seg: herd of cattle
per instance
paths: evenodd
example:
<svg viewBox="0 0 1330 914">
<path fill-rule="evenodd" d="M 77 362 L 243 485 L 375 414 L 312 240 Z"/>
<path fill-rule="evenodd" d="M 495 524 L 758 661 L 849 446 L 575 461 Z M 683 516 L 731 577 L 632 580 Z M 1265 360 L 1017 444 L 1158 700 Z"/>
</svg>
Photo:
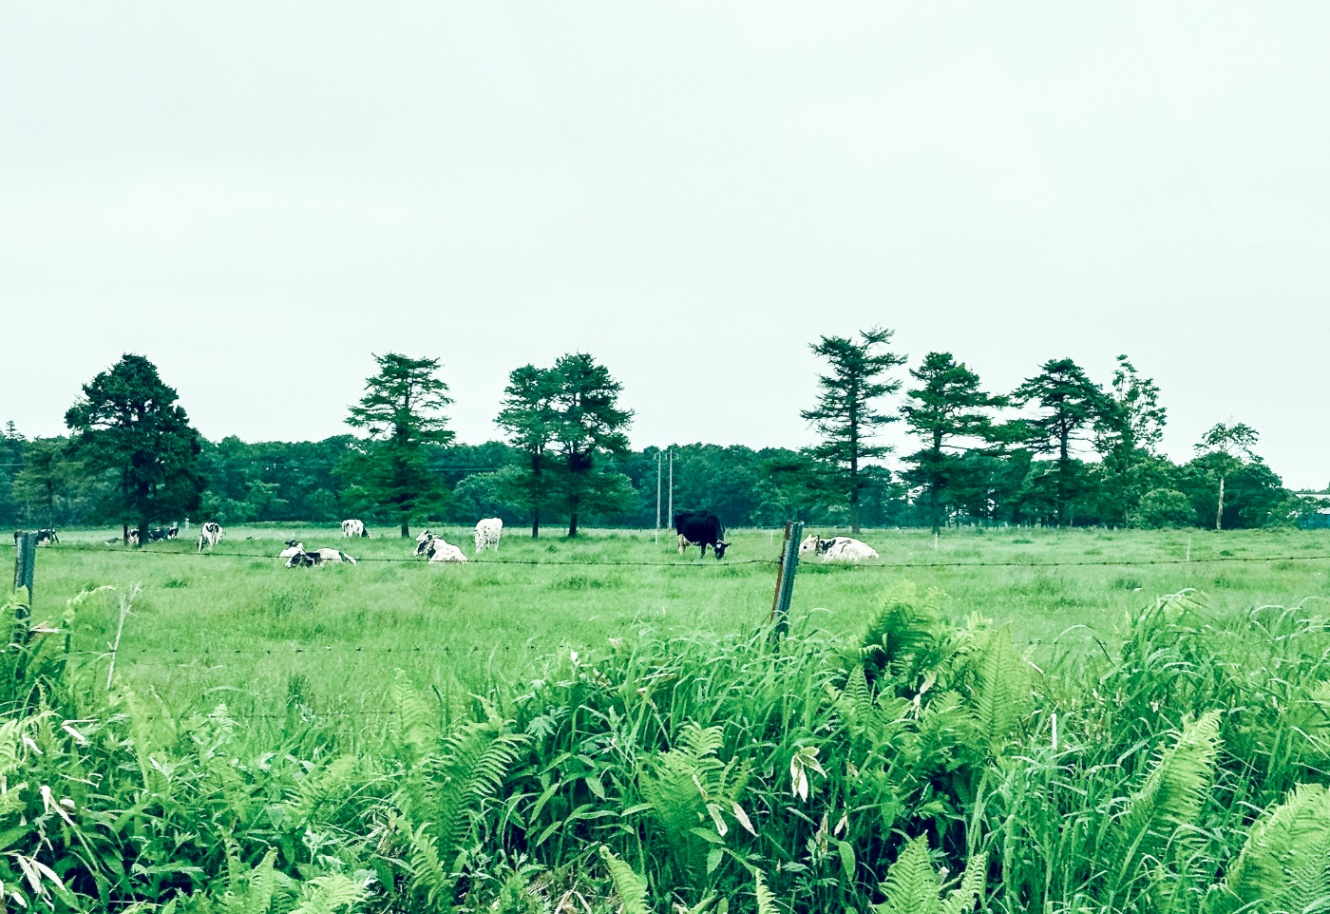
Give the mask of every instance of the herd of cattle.
<svg viewBox="0 0 1330 914">
<path fill-rule="evenodd" d="M 710 547 L 719 561 L 731 544 L 724 540 L 724 528 L 716 514 L 704 511 L 686 511 L 675 514 L 674 522 L 680 556 L 690 546 L 697 545 L 703 558 Z M 816 554 L 823 563 L 856 563 L 880 558 L 879 553 L 862 541 L 848 537 L 825 538 L 813 533 L 798 546 L 800 555 Z M 356 564 L 356 559 L 341 550 L 328 547 L 307 550 L 302 541 L 288 540 L 279 555 L 288 567 L 309 567 L 330 563 Z M 464 563 L 469 560 L 461 548 L 427 529 L 417 536 L 413 556 L 426 558 L 430 563 Z M 486 518 L 476 524 L 474 532 L 474 549 L 477 554 L 491 547 L 497 552 L 503 529 L 502 519 Z M 223 528 L 215 521 L 202 524 L 196 543 L 197 551 L 212 550 L 223 538 Z M 361 519 L 347 519 L 340 524 L 343 538 L 368 537 L 368 530 Z M 148 531 L 148 541 L 171 540 L 178 536 L 179 528 L 174 526 L 153 528 Z M 48 528 L 36 531 L 37 543 L 44 546 L 59 543 L 57 531 Z M 131 544 L 138 544 L 139 532 L 135 530 L 129 534 Z M 20 530 L 13 535 L 16 545 L 22 534 Z"/>
</svg>

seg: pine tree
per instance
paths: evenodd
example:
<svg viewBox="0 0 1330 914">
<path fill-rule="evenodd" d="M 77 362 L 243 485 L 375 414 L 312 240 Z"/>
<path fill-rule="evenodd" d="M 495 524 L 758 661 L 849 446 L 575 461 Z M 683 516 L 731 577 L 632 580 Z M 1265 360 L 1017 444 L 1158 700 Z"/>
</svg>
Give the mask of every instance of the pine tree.
<svg viewBox="0 0 1330 914">
<path fill-rule="evenodd" d="M 880 412 L 874 401 L 900 390 L 901 381 L 883 379 L 886 372 L 905 363 L 905 356 L 878 349 L 890 343 L 894 331 L 875 327 L 859 333 L 859 339 L 826 335 L 809 348 L 829 363 L 829 373 L 819 376 L 818 404 L 814 409 L 801 412 L 801 417 L 811 424 L 824 440 L 809 450 L 810 456 L 827 466 L 836 486 L 847 500 L 852 531 L 858 533 L 860 529 L 860 506 L 862 493 L 880 480 L 880 475 L 865 472 L 868 462 L 892 452 L 890 446 L 872 444 L 878 428 L 900 418 Z"/>
<path fill-rule="evenodd" d="M 1012 395 L 1012 399 L 1022 405 L 1034 403 L 1044 411 L 1042 415 L 1024 422 L 1028 444 L 1035 452 L 1057 454 L 1054 470 L 1056 492 L 1054 501 L 1059 527 L 1069 523 L 1069 506 L 1077 487 L 1077 462 L 1072 455 L 1072 450 L 1079 438 L 1099 421 L 1106 411 L 1106 397 L 1101 388 L 1089 379 L 1082 368 L 1070 359 L 1054 359 L 1044 363 L 1039 374 L 1026 380 Z"/>
<path fill-rule="evenodd" d="M 621 501 L 626 493 L 623 475 L 598 472 L 596 466 L 597 453 L 623 454 L 629 451 L 629 442 L 625 431 L 632 421 L 633 411 L 620 409 L 617 402 L 623 386 L 587 353 L 570 353 L 558 359 L 553 369 L 560 387 L 552 399 L 554 438 L 563 460 L 566 505 L 569 515 L 569 537 L 577 536 L 579 513 L 583 508 L 604 508 Z"/>
<path fill-rule="evenodd" d="M 70 451 L 92 471 L 118 475 L 118 485 L 113 488 L 106 511 L 122 522 L 122 534 L 127 542 L 129 521 L 137 523 L 139 547 L 148 542 L 148 529 L 153 520 L 168 520 L 197 509 L 206 484 L 197 467 L 202 437 L 190 425 L 185 409 L 175 404 L 179 394 L 161 380 L 156 366 L 143 356 L 130 354 L 83 386 L 83 396 L 66 412 L 65 423 L 73 433 Z"/>
<path fill-rule="evenodd" d="M 512 371 L 496 424 L 506 432 L 510 443 L 524 453 L 526 462 L 515 486 L 518 501 L 526 505 L 532 516 L 532 538 L 539 537 L 541 510 L 550 500 L 550 448 L 555 439 L 557 418 L 553 402 L 560 391 L 561 381 L 557 371 L 526 365 Z"/>
<path fill-rule="evenodd" d="M 411 518 L 442 495 L 440 479 L 427 468 L 425 444 L 446 444 L 454 438 L 443 410 L 454 402 L 447 396 L 448 386 L 434 375 L 440 366 L 438 359 L 414 359 L 395 353 L 374 356 L 380 372 L 366 380 L 366 392 L 358 404 L 351 407 L 346 423 L 353 428 L 366 430 L 370 440 L 352 460 L 349 472 L 358 478 L 368 499 L 392 512 L 400 524 L 401 537 L 408 538 Z"/>
<path fill-rule="evenodd" d="M 927 355 L 918 369 L 909 372 L 922 385 L 907 392 L 908 401 L 901 411 L 904 419 L 914 433 L 923 440 L 925 447 L 905 459 L 913 466 L 909 480 L 925 487 L 928 497 L 930 523 L 935 534 L 940 530 L 942 493 L 958 475 L 962 464 L 959 456 L 948 450 L 956 446 L 953 439 L 987 439 L 992 429 L 992 420 L 987 411 L 1006 404 L 1005 397 L 987 394 L 981 390 L 979 376 L 964 364 L 957 362 L 951 353 L 933 352 Z"/>
</svg>

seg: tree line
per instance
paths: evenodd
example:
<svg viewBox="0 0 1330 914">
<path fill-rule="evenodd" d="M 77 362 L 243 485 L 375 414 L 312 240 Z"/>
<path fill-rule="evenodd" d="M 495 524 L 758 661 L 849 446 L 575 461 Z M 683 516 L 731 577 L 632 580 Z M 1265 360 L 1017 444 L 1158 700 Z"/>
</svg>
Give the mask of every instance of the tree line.
<svg viewBox="0 0 1330 914">
<path fill-rule="evenodd" d="M 568 353 L 547 366 L 525 365 L 512 371 L 495 421 L 503 439 L 476 445 L 458 444 L 447 420 L 451 399 L 437 359 L 382 354 L 360 400 L 347 409 L 347 433 L 316 442 L 208 442 L 192 426 L 176 394 L 146 357 L 129 354 L 90 381 L 66 414 L 67 437 L 28 440 L 10 423 L 0 435 L 0 523 L 42 526 L 115 522 L 123 531 L 190 516 L 227 522 L 332 522 L 351 515 L 394 526 L 407 537 L 413 524 L 501 517 L 508 525 L 528 525 L 534 537 L 550 522 L 564 523 L 569 537 L 585 526 L 651 527 L 656 523 L 658 472 L 669 463 L 658 448 L 633 449 L 627 436 L 635 414 L 620 403 L 622 385 L 588 353 Z M 1121 355 L 1108 385 L 1097 384 L 1071 359 L 1051 359 L 1011 392 L 986 391 L 977 373 L 949 352 L 931 352 L 901 375 L 908 357 L 891 350 L 892 331 L 876 327 L 848 337 L 825 336 L 811 346 L 823 365 L 812 407 L 800 413 L 819 440 L 803 450 L 696 444 L 673 447 L 674 507 L 712 509 L 728 526 L 770 526 L 792 519 L 829 526 L 896 526 L 1017 525 L 1247 528 L 1290 523 L 1307 510 L 1257 454 L 1258 433 L 1245 423 L 1216 424 L 1196 443 L 1194 459 L 1176 464 L 1160 452 L 1167 415 L 1157 385 Z M 903 422 L 917 446 L 888 467 L 893 450 L 879 437 L 886 425 Z"/>
</svg>

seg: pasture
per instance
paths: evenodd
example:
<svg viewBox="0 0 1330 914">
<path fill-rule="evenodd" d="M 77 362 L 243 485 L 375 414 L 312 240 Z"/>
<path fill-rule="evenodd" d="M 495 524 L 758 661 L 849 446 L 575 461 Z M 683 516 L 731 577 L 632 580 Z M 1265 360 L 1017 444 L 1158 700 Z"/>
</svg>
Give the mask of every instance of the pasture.
<svg viewBox="0 0 1330 914">
<path fill-rule="evenodd" d="M 35 616 L 58 622 L 68 598 L 97 585 L 143 588 L 125 625 L 116 667 L 127 683 L 177 713 L 205 710 L 222 701 L 237 715 L 277 719 L 293 701 L 321 715 L 348 715 L 348 726 L 382 705 L 385 688 L 400 668 L 415 686 L 460 699 L 494 685 L 537 678 L 553 655 L 576 650 L 586 657 L 604 650 L 611 639 L 708 633 L 724 636 L 753 631 L 769 618 L 780 537 L 777 531 L 737 530 L 725 561 L 677 555 L 672 534 L 647 531 L 589 531 L 572 541 L 549 533 L 534 541 L 520 529 L 507 529 L 499 551 L 473 556 L 469 530 L 447 529 L 444 534 L 472 557 L 466 565 L 426 565 L 393 530 L 374 528 L 369 539 L 344 539 L 332 525 L 325 528 L 274 526 L 230 527 L 214 552 L 198 555 L 186 537 L 136 550 L 106 545 L 111 529 L 61 531 L 62 544 L 39 552 Z M 1154 602 L 1156 596 L 1196 587 L 1221 616 L 1268 603 L 1330 597 L 1330 531 L 1162 532 L 1005 529 L 948 531 L 938 541 L 921 531 L 870 530 L 861 537 L 882 553 L 879 564 L 828 567 L 806 556 L 797 577 L 791 619 L 797 628 L 856 637 L 880 607 L 882 592 L 904 581 L 943 592 L 942 611 L 955 622 L 977 612 L 1010 627 L 1015 642 L 1046 654 L 1056 641 L 1073 650 L 1091 648 L 1094 636 L 1112 644 L 1127 614 Z M 117 613 L 113 598 L 85 603 L 75 621 L 72 648 L 89 681 L 105 678 L 107 646 L 115 636 Z M 342 549 L 359 559 L 359 564 L 287 570 L 276 556 L 289 538 Z"/>
</svg>

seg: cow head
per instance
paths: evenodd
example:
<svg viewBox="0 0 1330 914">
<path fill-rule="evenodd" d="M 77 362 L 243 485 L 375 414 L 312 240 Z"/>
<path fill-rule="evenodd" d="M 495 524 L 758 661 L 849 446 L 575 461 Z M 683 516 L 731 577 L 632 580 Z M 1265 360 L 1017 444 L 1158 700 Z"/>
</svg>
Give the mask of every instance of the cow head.
<svg viewBox="0 0 1330 914">
<path fill-rule="evenodd" d="M 285 541 L 285 546 L 290 547 L 297 547 L 301 545 L 300 541 L 294 539 Z"/>
<path fill-rule="evenodd" d="M 715 544 L 714 549 L 717 560 L 722 559 L 726 550 L 731 544 L 727 542 L 721 541 Z"/>
<path fill-rule="evenodd" d="M 817 552 L 821 553 L 825 553 L 829 551 L 835 541 L 834 539 L 823 539 L 819 537 L 817 543 Z"/>
<path fill-rule="evenodd" d="M 414 551 L 414 556 L 429 555 L 433 552 L 435 538 L 427 532 L 417 539 L 417 544 Z"/>
</svg>

